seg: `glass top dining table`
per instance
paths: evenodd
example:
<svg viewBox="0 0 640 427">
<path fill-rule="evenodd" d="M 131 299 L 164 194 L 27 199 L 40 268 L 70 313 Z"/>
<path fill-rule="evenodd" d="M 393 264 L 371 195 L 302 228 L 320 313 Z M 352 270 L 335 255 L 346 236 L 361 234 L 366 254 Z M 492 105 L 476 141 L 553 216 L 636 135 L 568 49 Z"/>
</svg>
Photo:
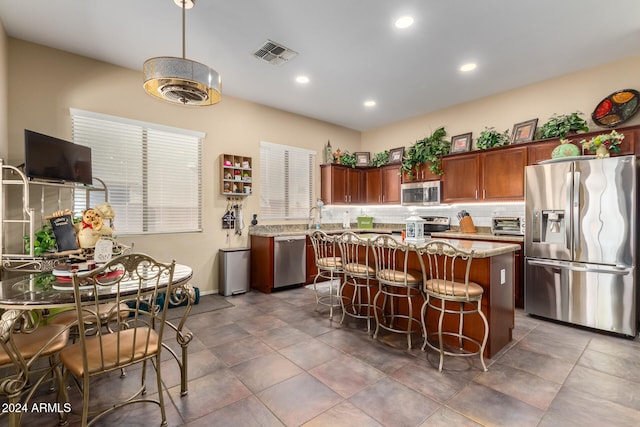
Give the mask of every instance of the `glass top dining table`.
<svg viewBox="0 0 640 427">
<path fill-rule="evenodd" d="M 34 310 L 70 309 L 75 307 L 74 294 L 70 277 L 57 277 L 48 271 L 39 273 L 23 274 L 12 277 L 4 278 L 0 283 L 0 310 L 17 310 L 21 311 Z M 181 395 L 187 395 L 187 357 L 189 344 L 193 337 L 191 332 L 182 330 L 192 306 L 196 299 L 196 293 L 193 287 L 189 282 L 193 274 L 192 268 L 186 265 L 176 264 L 169 295 L 170 303 L 176 306 L 187 306 L 177 324 L 167 320 L 165 324 L 176 332 L 176 340 L 181 348 L 180 356 L 164 341 L 162 347 L 171 354 L 178 364 L 181 372 Z M 113 295 L 107 290 L 104 294 L 104 299 L 109 300 Z M 166 287 L 169 283 L 168 278 L 163 283 Z M 136 287 L 132 286 L 133 293 Z M 126 288 L 126 283 L 122 283 Z"/>
<path fill-rule="evenodd" d="M 0 283 L 0 309 L 46 309 L 70 307 L 74 307 L 74 295 L 70 277 L 56 277 L 50 272 L 26 274 L 4 279 Z M 176 263 L 172 284 L 173 289 L 179 289 L 191 279 L 193 273 L 191 267 Z M 107 290 L 104 294 L 104 299 L 109 299 L 110 294 Z M 168 279 L 163 285 L 168 285 Z"/>
</svg>

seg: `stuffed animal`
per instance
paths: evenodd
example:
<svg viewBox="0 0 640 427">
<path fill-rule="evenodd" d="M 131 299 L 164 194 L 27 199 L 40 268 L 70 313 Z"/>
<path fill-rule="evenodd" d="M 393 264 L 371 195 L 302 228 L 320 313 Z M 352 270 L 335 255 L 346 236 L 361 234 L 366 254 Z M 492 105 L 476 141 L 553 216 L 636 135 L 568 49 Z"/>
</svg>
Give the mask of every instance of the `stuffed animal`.
<svg viewBox="0 0 640 427">
<path fill-rule="evenodd" d="M 86 209 L 83 213 L 81 222 L 75 224 L 78 241 L 80 248 L 94 248 L 98 240 L 104 236 L 111 236 L 113 232 L 112 228 L 105 224 L 103 219 L 106 212 L 108 216 L 113 217 L 113 211 L 110 205 L 106 204 L 108 208 L 102 205 L 92 208 Z"/>
</svg>

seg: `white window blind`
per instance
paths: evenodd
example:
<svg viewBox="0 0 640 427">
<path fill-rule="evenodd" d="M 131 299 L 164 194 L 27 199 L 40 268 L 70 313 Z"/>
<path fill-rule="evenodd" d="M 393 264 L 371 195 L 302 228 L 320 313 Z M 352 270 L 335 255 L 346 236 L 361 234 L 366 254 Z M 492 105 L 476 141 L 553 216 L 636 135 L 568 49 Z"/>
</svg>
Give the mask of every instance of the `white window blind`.
<svg viewBox="0 0 640 427">
<path fill-rule="evenodd" d="M 189 232 L 201 231 L 202 194 L 201 187 L 201 146 L 204 133 L 170 127 L 75 109 L 71 109 L 74 142 L 92 148 L 92 167 L 93 177 L 102 180 L 108 189 L 108 198 L 115 211 L 114 224 L 117 234 L 139 234 Z M 75 210 L 80 212 L 86 205 L 85 192 L 77 191 L 75 197 Z M 90 197 L 104 198 L 99 192 L 93 192 Z M 104 200 L 90 200 L 90 207 Z"/>
<path fill-rule="evenodd" d="M 260 142 L 260 211 L 263 219 L 306 219 L 313 204 L 313 168 L 315 161 L 315 152 L 300 148 L 264 142 Z"/>
</svg>

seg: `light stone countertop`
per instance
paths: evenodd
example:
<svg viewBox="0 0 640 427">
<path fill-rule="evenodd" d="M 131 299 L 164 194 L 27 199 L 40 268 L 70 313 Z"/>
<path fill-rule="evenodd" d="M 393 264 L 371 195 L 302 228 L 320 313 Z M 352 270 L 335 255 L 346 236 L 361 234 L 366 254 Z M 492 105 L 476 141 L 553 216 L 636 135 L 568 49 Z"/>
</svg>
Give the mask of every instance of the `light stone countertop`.
<svg viewBox="0 0 640 427">
<path fill-rule="evenodd" d="M 485 258 L 513 252 L 520 250 L 520 245 L 512 243 L 503 243 L 498 240 L 504 240 L 517 241 L 513 236 L 494 236 L 490 234 L 480 234 L 476 235 L 478 239 L 488 240 L 493 237 L 493 241 L 465 240 L 454 238 L 462 236 L 466 239 L 469 234 L 452 232 L 445 232 L 441 233 L 433 233 L 432 238 L 425 241 L 434 240 L 444 240 L 458 248 L 469 251 L 473 249 L 475 258 Z M 278 225 L 275 226 L 250 227 L 250 235 L 265 237 L 294 236 L 299 235 L 308 235 L 316 229 L 308 229 L 306 225 L 296 225 L 282 226 Z M 393 231 L 400 231 L 404 227 L 385 228 L 361 229 L 353 228 L 346 230 L 347 229 L 329 227 L 325 228 L 324 226 L 320 229 L 330 234 L 341 233 L 347 231 L 359 233 L 362 238 L 366 238 L 373 239 L 380 235 L 388 235 Z M 394 234 L 390 236 L 399 242 L 401 238 L 400 234 Z M 420 246 L 423 244 L 419 242 L 416 246 Z M 509 239 L 501 239 L 507 237 Z"/>
<path fill-rule="evenodd" d="M 502 242 L 506 241 L 511 242 L 524 242 L 524 237 L 517 235 L 494 235 L 490 233 L 464 233 L 457 231 L 448 231 L 444 232 L 435 232 L 431 234 L 431 238 L 459 239 L 482 240 Z"/>
</svg>

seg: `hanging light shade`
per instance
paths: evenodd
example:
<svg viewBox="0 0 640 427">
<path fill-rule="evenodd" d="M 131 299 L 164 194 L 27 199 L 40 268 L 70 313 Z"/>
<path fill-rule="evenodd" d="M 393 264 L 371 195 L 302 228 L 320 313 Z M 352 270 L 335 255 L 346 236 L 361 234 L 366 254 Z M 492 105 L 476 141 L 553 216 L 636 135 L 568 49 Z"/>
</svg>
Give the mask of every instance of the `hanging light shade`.
<svg viewBox="0 0 640 427">
<path fill-rule="evenodd" d="M 182 58 L 174 57 L 156 57 L 146 60 L 143 65 L 144 83 L 144 88 L 147 93 L 163 100 L 184 105 L 203 106 L 217 104 L 221 99 L 221 81 L 220 76 L 216 71 L 201 63 L 186 59 L 185 54 L 185 9 L 193 7 L 193 1 L 183 0 L 174 0 L 182 9 Z"/>
</svg>

